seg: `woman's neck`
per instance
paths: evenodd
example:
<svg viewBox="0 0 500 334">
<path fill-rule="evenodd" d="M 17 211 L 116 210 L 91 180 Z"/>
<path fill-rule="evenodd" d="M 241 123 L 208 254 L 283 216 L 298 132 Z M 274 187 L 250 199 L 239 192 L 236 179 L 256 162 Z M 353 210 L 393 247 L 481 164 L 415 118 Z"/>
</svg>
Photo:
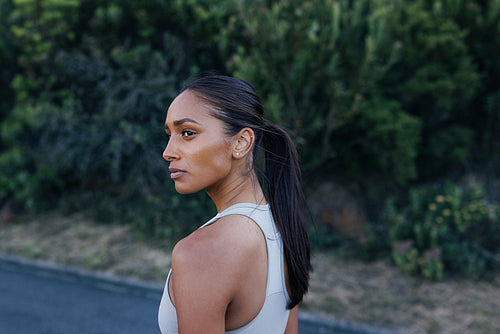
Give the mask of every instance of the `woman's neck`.
<svg viewBox="0 0 500 334">
<path fill-rule="evenodd" d="M 238 177 L 231 180 L 227 180 L 223 185 L 215 186 L 207 188 L 207 193 L 215 204 L 218 212 L 220 212 L 233 205 L 239 203 L 253 203 L 263 205 L 267 203 L 263 192 L 254 171 L 252 171 L 247 175 Z"/>
</svg>

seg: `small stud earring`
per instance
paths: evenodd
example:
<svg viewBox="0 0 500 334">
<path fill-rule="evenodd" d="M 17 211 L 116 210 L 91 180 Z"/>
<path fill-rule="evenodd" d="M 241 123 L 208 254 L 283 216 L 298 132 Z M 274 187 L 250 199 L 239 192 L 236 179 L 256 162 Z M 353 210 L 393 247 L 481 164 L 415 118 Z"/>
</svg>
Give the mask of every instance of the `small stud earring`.
<svg viewBox="0 0 500 334">
<path fill-rule="evenodd" d="M 241 154 L 238 152 L 236 152 L 236 156 L 239 156 Z"/>
</svg>

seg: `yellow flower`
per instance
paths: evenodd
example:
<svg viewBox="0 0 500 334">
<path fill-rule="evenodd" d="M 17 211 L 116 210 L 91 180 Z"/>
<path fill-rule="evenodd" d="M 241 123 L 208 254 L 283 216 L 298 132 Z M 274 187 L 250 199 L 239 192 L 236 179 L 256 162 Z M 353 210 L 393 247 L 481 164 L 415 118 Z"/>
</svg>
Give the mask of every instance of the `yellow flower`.
<svg viewBox="0 0 500 334">
<path fill-rule="evenodd" d="M 444 220 L 443 217 L 437 217 L 436 220 L 437 223 L 439 224 L 443 223 Z"/>
<path fill-rule="evenodd" d="M 449 209 L 445 209 L 442 211 L 444 217 L 445 216 L 450 216 L 451 214 L 451 210 Z"/>
<path fill-rule="evenodd" d="M 438 203 L 442 203 L 445 199 L 446 198 L 442 195 L 438 195 L 437 197 L 436 195 L 436 200 Z"/>
<path fill-rule="evenodd" d="M 429 203 L 429 210 L 434 211 L 437 209 L 437 205 L 435 203 L 431 203 L 430 205 Z"/>
</svg>

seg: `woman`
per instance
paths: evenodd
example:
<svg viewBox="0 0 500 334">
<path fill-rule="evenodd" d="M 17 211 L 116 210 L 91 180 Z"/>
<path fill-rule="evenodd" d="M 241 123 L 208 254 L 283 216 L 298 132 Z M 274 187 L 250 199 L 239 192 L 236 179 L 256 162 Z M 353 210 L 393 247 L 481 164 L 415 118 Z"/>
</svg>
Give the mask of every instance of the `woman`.
<svg viewBox="0 0 500 334">
<path fill-rule="evenodd" d="M 167 279 L 158 314 L 161 334 L 180 333 L 298 333 L 298 304 L 307 290 L 310 269 L 309 244 L 304 226 L 303 201 L 296 150 L 286 132 L 263 119 L 263 107 L 253 88 L 247 82 L 224 76 L 209 76 L 197 80 L 183 88 L 168 109 L 165 126 L 169 141 L 162 156 L 170 163 L 169 170 L 177 191 L 182 194 L 194 193 L 204 188 L 215 204 L 218 214 L 203 226 L 176 244 L 172 253 L 172 267 Z M 258 180 L 256 172 L 257 156 L 261 146 L 265 153 L 265 194 Z"/>
</svg>

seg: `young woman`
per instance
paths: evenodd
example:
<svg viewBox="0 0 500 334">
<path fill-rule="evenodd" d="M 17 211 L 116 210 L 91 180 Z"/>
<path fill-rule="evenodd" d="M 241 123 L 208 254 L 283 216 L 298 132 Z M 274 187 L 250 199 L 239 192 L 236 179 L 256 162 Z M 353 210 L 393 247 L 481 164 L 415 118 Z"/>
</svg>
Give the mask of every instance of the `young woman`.
<svg viewBox="0 0 500 334">
<path fill-rule="evenodd" d="M 251 333 L 266 334 L 298 332 L 298 304 L 307 290 L 310 268 L 309 243 L 304 225 L 303 200 L 296 150 L 286 132 L 263 118 L 263 107 L 253 88 L 247 82 L 224 76 L 210 76 L 201 78 L 186 86 L 174 100 L 167 111 L 165 127 L 169 140 L 162 157 L 169 162 L 169 170 L 177 191 L 182 194 L 194 193 L 204 188 L 215 204 L 218 214 L 200 228 L 176 244 L 172 253 L 172 267 L 167 279 L 158 315 L 161 334 L 182 333 Z M 260 147 L 265 153 L 265 172 L 262 189 L 256 174 L 257 157 Z"/>
</svg>

